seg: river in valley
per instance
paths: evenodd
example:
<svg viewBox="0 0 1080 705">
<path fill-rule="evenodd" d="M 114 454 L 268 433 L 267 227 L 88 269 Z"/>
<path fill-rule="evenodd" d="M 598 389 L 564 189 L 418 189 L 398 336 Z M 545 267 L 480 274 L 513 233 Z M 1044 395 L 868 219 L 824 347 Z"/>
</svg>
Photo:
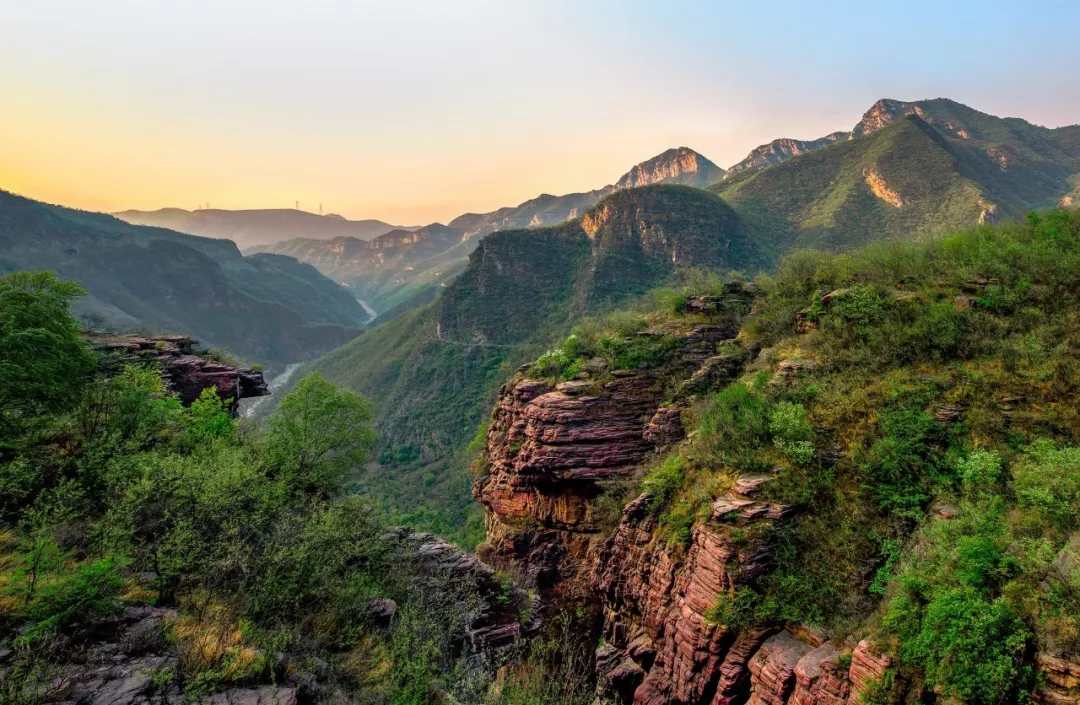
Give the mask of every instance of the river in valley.
<svg viewBox="0 0 1080 705">
<path fill-rule="evenodd" d="M 272 396 L 263 396 L 241 401 L 240 408 L 240 416 L 246 418 L 254 417 L 258 410 L 270 400 Z M 268 384 L 269 388 L 272 393 L 276 392 L 289 381 L 301 363 L 294 363 L 287 366 L 285 370 L 270 380 Z"/>
</svg>

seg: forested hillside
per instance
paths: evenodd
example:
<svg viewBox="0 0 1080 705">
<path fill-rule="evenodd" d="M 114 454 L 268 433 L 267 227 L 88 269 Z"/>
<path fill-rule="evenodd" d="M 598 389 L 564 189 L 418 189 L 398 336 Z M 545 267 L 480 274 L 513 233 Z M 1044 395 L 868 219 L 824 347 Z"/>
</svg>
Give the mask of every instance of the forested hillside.
<svg viewBox="0 0 1080 705">
<path fill-rule="evenodd" d="M 387 499 L 399 517 L 469 544 L 481 538 L 475 510 L 469 532 L 462 534 L 469 500 L 466 447 L 490 408 L 496 388 L 516 366 L 534 357 L 567 332 L 574 321 L 589 313 L 610 308 L 694 267 L 722 270 L 757 267 L 758 256 L 737 215 L 716 196 L 690 187 L 662 185 L 617 192 L 577 220 L 557 227 L 495 233 L 481 240 L 465 272 L 433 304 L 376 327 L 305 368 L 323 372 L 331 381 L 369 396 L 376 406 L 380 467 L 359 481 L 368 490 Z"/>
<path fill-rule="evenodd" d="M 868 112 L 847 141 L 838 141 L 758 171 L 743 170 L 710 187 L 736 209 L 754 231 L 762 233 L 777 254 L 791 247 L 819 247 L 837 250 L 884 238 L 915 238 L 940 235 L 971 224 L 1019 218 L 1031 208 L 1049 208 L 1066 201 L 1075 189 L 1080 160 L 1073 127 L 1050 130 L 1016 119 L 1000 119 L 945 99 L 908 103 L 881 101 Z"/>
<path fill-rule="evenodd" d="M 979 227 L 928 242 L 879 244 L 839 255 L 805 251 L 786 256 L 774 277 L 671 291 L 649 310 L 597 320 L 515 375 L 501 393 L 477 468 L 477 494 L 487 509 L 488 541 L 478 553 L 538 591 L 548 605 L 600 604 L 596 676 L 602 703 L 812 702 L 1075 702 L 1078 665 L 1080 461 L 1080 372 L 1072 352 L 1079 343 L 1080 212 L 1052 211 L 1015 224 Z"/>
<path fill-rule="evenodd" d="M 229 388 L 210 381 L 191 403 L 172 392 L 153 357 L 130 360 L 98 354 L 86 343 L 67 307 L 83 290 L 46 272 L 15 272 L 0 279 L 0 703 L 19 705 L 51 703 L 315 702 L 322 701 L 424 705 L 436 698 L 486 699 L 500 650 L 512 648 L 519 634 L 535 631 L 528 595 L 441 539 L 382 524 L 364 500 L 346 493 L 345 479 L 362 468 L 374 440 L 370 402 L 315 375 L 303 379 L 261 430 L 239 425 L 229 414 Z"/>
<path fill-rule="evenodd" d="M 102 326 L 193 335 L 212 345 L 271 367 L 310 358 L 349 341 L 368 317 L 354 297 L 310 266 L 285 257 L 266 255 L 244 258 L 233 242 L 181 234 L 170 230 L 130 225 L 111 216 L 53 206 L 0 191 L 0 272 L 46 268 L 79 282 L 89 294 L 76 304 L 78 313 L 99 321 Z"/>
</svg>

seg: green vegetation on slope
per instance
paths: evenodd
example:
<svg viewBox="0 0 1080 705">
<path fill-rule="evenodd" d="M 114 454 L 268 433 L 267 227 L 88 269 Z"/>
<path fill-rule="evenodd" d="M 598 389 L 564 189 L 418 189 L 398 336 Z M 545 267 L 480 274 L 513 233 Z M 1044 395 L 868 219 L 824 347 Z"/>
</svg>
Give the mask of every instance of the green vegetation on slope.
<svg viewBox="0 0 1080 705">
<path fill-rule="evenodd" d="M 777 479 L 765 486 L 766 497 L 804 508 L 796 517 L 766 530 L 773 565 L 754 585 L 720 597 L 713 618 L 739 628 L 760 624 L 804 623 L 821 626 L 837 644 L 847 635 L 872 635 L 899 660 L 892 687 L 931 691 L 972 704 L 1021 700 L 1033 685 L 1033 653 L 1076 654 L 1080 646 L 1080 605 L 1076 603 L 1080 500 L 1080 369 L 1072 352 L 1080 343 L 1080 294 L 1075 281 L 1080 262 L 1080 212 L 1053 211 L 1016 225 L 984 226 L 930 242 L 880 244 L 839 256 L 800 251 L 784 259 L 776 276 L 758 279 L 762 295 L 740 333 L 743 344 L 757 355 L 742 378 L 698 407 L 697 435 L 644 481 L 656 493 L 662 533 L 677 553 L 714 498 L 739 472 L 774 472 Z M 795 376 L 770 381 L 779 360 L 802 362 Z"/>
<path fill-rule="evenodd" d="M 360 497 L 345 495 L 345 478 L 363 464 L 373 441 L 370 402 L 315 375 L 307 377 L 280 404 L 263 432 L 238 427 L 212 387 L 188 409 L 167 391 L 157 368 L 129 367 L 113 377 L 96 374 L 97 359 L 82 340 L 67 305 L 81 290 L 46 273 L 17 272 L 0 278 L 0 642 L 10 649 L 0 670 L 0 702 L 23 704 L 61 695 L 96 640 L 116 639 L 117 615 L 127 607 L 168 607 L 158 627 L 111 646 L 117 666 L 148 651 L 168 654 L 175 666 L 154 670 L 141 686 L 148 695 L 196 700 L 227 687 L 279 682 L 292 677 L 306 698 L 319 693 L 332 700 L 423 705 L 444 691 L 475 703 L 491 678 L 487 670 L 465 663 L 462 628 L 479 603 L 473 576 L 459 572 L 450 577 L 424 565 L 414 549 L 394 540 Z M 368 607 L 390 597 L 397 604 L 392 624 L 381 623 Z M 504 583 L 499 602 L 507 610 L 524 610 Z"/>
<path fill-rule="evenodd" d="M 1016 218 L 1031 208 L 1052 207 L 1073 188 L 1069 178 L 1080 171 L 1080 154 L 1068 128 L 1049 130 L 1018 120 L 1000 119 L 947 100 L 919 102 L 920 115 L 907 115 L 866 136 L 828 146 L 759 171 L 747 171 L 711 187 L 735 208 L 753 230 L 767 236 L 776 256 L 793 247 L 819 247 L 836 250 L 886 238 L 910 239 L 942 234 L 978 223 L 980 218 Z"/>
<path fill-rule="evenodd" d="M 273 366 L 312 357 L 347 342 L 367 315 L 346 291 L 308 266 L 285 258 L 266 256 L 245 259 L 230 241 L 196 237 L 162 229 L 130 225 L 113 217 L 54 206 L 0 192 L 0 271 L 47 269 L 79 282 L 89 295 L 77 303 L 77 311 L 89 318 L 105 320 L 108 326 L 192 334 L 211 346 L 225 348 L 235 354 Z"/>
<path fill-rule="evenodd" d="M 469 496 L 468 445 L 489 413 L 498 387 L 514 368 L 536 356 L 566 334 L 582 316 L 611 308 L 696 266 L 721 270 L 756 266 L 756 253 L 737 217 L 718 197 L 695 188 L 662 185 L 617 192 L 580 219 L 556 227 L 494 233 L 481 240 L 465 272 L 430 306 L 409 312 L 362 334 L 355 341 L 309 365 L 336 383 L 361 392 L 374 401 L 380 440 L 379 467 L 357 481 L 362 489 L 385 500 L 394 516 L 471 546 L 483 538 L 479 510 Z"/>
</svg>

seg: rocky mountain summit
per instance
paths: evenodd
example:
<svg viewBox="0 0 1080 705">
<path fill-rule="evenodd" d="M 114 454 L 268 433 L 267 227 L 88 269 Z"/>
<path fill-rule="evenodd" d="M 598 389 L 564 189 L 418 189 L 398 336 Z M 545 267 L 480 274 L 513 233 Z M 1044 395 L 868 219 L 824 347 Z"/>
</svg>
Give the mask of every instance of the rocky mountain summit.
<svg viewBox="0 0 1080 705">
<path fill-rule="evenodd" d="M 659 183 L 675 183 L 692 186 L 703 187 L 720 179 L 724 174 L 724 170 L 690 148 L 680 147 L 674 149 L 670 149 L 651 159 L 637 165 L 615 183 L 614 190 L 619 190 Z"/>
<path fill-rule="evenodd" d="M 833 144 L 850 138 L 852 133 L 844 132 L 835 132 L 816 140 L 802 140 L 787 138 L 781 138 L 756 148 L 742 161 L 730 167 L 724 174 L 725 178 L 746 170 L 760 169 L 819 148 Z"/>
</svg>

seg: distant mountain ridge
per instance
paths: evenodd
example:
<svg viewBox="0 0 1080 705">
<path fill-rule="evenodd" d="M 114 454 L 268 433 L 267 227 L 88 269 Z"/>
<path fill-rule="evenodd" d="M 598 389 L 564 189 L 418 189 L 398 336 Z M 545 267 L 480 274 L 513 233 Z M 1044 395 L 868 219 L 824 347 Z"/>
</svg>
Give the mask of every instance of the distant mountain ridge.
<svg viewBox="0 0 1080 705">
<path fill-rule="evenodd" d="M 264 243 L 303 237 L 319 240 L 346 237 L 368 240 L 396 229 L 409 229 L 372 219 L 353 221 L 336 214 L 320 215 L 296 209 L 259 209 L 243 210 L 201 209 L 192 211 L 176 208 L 165 208 L 153 211 L 127 210 L 111 214 L 131 224 L 164 227 L 188 234 L 233 240 L 241 249 Z"/>
<path fill-rule="evenodd" d="M 1027 210 L 1053 207 L 1074 200 L 1080 183 L 1080 125 L 1049 129 L 1017 118 L 998 118 L 944 98 L 920 101 L 881 100 L 872 105 L 847 138 L 756 170 L 739 171 L 708 187 L 738 211 L 748 225 L 778 255 L 794 246 L 838 250 L 881 239 L 929 237 L 986 222 L 1022 216 Z"/>
<path fill-rule="evenodd" d="M 546 227 L 577 218 L 605 197 L 625 189 L 655 184 L 670 184 L 702 187 L 721 178 L 725 171 L 692 149 L 681 147 L 669 150 L 635 166 L 612 184 L 593 191 L 559 196 L 544 194 L 518 205 L 483 214 L 464 214 L 445 225 L 434 223 L 411 232 L 395 230 L 362 243 L 355 239 L 337 238 L 327 241 L 299 238 L 247 248 L 246 252 L 266 251 L 289 255 L 314 265 L 322 272 L 356 291 L 357 295 L 382 313 L 414 296 L 431 294 L 464 269 L 467 256 L 475 247 L 478 238 L 491 232 L 513 229 Z"/>
<path fill-rule="evenodd" d="M 244 258 L 233 241 L 189 235 L 162 228 L 132 225 L 114 217 L 51 205 L 0 191 L 0 272 L 23 269 L 51 269 L 63 278 L 77 280 L 89 293 L 75 305 L 78 313 L 102 318 L 109 327 L 193 335 L 206 344 L 222 348 L 255 362 L 276 366 L 307 359 L 341 345 L 355 336 L 367 316 L 355 298 L 312 266 L 282 255 L 264 254 Z"/>
<path fill-rule="evenodd" d="M 245 252 L 267 251 L 297 257 L 350 288 L 379 312 L 400 311 L 407 300 L 428 301 L 462 270 L 477 238 L 499 230 L 545 227 L 575 219 L 608 195 L 629 188 L 663 182 L 709 188 L 726 197 L 759 229 L 774 228 L 772 249 L 778 253 L 794 242 L 830 247 L 861 240 L 859 235 L 885 223 L 883 234 L 929 234 L 1039 206 L 1080 199 L 1080 169 L 1072 162 L 1078 127 L 1048 130 L 1014 118 L 996 118 L 946 99 L 911 101 L 883 99 L 873 104 L 850 131 L 838 131 L 816 140 L 778 139 L 752 150 L 745 159 L 725 170 L 688 147 L 673 148 L 633 167 L 614 183 L 592 191 L 560 195 L 544 194 L 517 205 L 482 214 L 467 213 L 443 225 L 387 230 L 370 238 L 346 234 L 329 238 L 291 237 L 272 243 L 264 231 L 258 244 L 244 247 Z M 843 157 L 869 148 L 846 146 L 871 139 L 898 121 L 912 116 L 929 126 L 928 140 L 944 139 L 945 155 L 920 142 L 921 168 L 945 159 L 954 164 L 934 172 L 941 177 L 956 170 L 966 189 L 940 191 L 953 200 L 939 208 L 912 198 L 909 185 L 907 199 L 890 184 L 905 177 L 883 162 L 897 163 L 901 156 L 891 152 L 887 159 L 865 159 L 856 167 Z M 796 169 L 805 183 L 767 186 L 787 172 L 786 167 L 751 186 L 742 186 L 755 175 L 789 162 L 803 160 L 825 149 L 829 155 L 822 170 L 811 176 L 804 165 Z M 752 191 L 790 189 L 791 205 L 780 205 L 781 191 L 748 198 Z M 853 167 L 864 186 L 853 190 L 846 185 Z M 808 187 L 817 201 L 797 199 Z M 829 223 L 830 217 L 850 211 L 843 222 Z M 895 213 L 877 206 L 898 202 Z M 875 143 L 888 152 L 891 138 Z M 785 213 L 791 207 L 816 213 Z M 868 199 L 859 206 L 849 198 Z M 913 142 L 899 138 L 894 146 Z M 824 178 L 816 187 L 809 183 Z"/>
</svg>

